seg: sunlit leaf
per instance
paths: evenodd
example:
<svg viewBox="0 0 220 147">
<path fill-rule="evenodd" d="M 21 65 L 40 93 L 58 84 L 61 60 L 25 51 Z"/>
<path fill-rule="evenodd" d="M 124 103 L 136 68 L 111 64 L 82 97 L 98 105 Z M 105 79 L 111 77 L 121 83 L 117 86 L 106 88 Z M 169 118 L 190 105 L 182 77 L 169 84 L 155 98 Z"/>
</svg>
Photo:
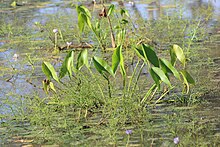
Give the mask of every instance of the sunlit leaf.
<svg viewBox="0 0 220 147">
<path fill-rule="evenodd" d="M 83 31 L 85 26 L 85 22 L 82 14 L 78 14 L 78 26 L 81 34 Z"/>
<path fill-rule="evenodd" d="M 157 56 L 155 52 L 152 47 L 144 44 L 142 44 L 144 54 L 145 54 L 148 61 L 152 64 L 157 67 L 159 67 L 159 61 Z"/>
<path fill-rule="evenodd" d="M 171 48 L 170 51 L 171 64 L 174 66 L 175 66 L 176 58 L 177 58 L 173 48 Z"/>
<path fill-rule="evenodd" d="M 90 28 L 92 29 L 92 25 L 90 20 L 91 18 L 91 14 L 87 8 L 83 6 L 76 6 L 76 8 L 78 15 L 78 26 L 80 30 L 81 34 L 82 33 L 84 29 L 85 24 L 86 22 L 89 27 Z"/>
<path fill-rule="evenodd" d="M 115 75 L 118 66 L 120 63 L 120 69 L 123 76 L 127 75 L 126 74 L 126 72 L 124 66 L 124 61 L 122 53 L 122 45 L 119 45 L 115 50 L 112 56 L 112 69 Z"/>
<path fill-rule="evenodd" d="M 85 50 L 83 50 L 80 52 L 78 56 L 76 69 L 79 70 L 84 66 L 82 65 L 86 65 L 86 67 L 89 67 L 88 58 L 88 52 L 85 48 Z"/>
<path fill-rule="evenodd" d="M 126 30 L 124 29 L 122 29 L 118 32 L 117 37 L 117 43 L 119 44 L 123 44 L 125 38 Z"/>
<path fill-rule="evenodd" d="M 173 49 L 172 47 L 170 52 L 171 58 L 171 63 L 174 65 L 176 58 L 175 60 L 175 55 L 176 57 L 185 67 L 185 63 L 186 59 L 184 54 L 182 48 L 177 45 L 173 45 Z"/>
<path fill-rule="evenodd" d="M 42 65 L 42 70 L 49 80 L 50 80 L 51 77 L 58 82 L 59 82 L 59 80 L 55 70 L 53 66 L 48 62 L 43 62 Z"/>
<path fill-rule="evenodd" d="M 14 1 L 10 4 L 12 7 L 16 7 L 17 6 L 17 2 L 15 1 Z"/>
<path fill-rule="evenodd" d="M 51 82 L 50 81 L 49 85 L 52 90 L 56 93 L 56 91 L 53 83 Z"/>
<path fill-rule="evenodd" d="M 106 78 L 108 78 L 108 75 L 112 75 L 114 78 L 114 73 L 112 69 L 107 63 L 107 62 L 102 59 L 98 57 L 93 57 L 93 62 L 95 67 L 100 74 L 101 74 Z"/>
<path fill-rule="evenodd" d="M 158 59 L 160 60 L 160 64 L 162 69 L 164 72 L 165 73 L 171 73 L 177 78 L 180 80 L 180 76 L 178 71 L 176 69 L 171 63 L 172 62 L 167 61 L 169 60 L 163 59 Z"/>
<path fill-rule="evenodd" d="M 85 14 L 87 17 L 91 18 L 91 14 L 89 10 L 87 10 L 89 9 L 84 6 L 80 5 L 81 6 L 76 6 L 76 9 L 78 14 L 81 13 Z"/>
<path fill-rule="evenodd" d="M 117 69 L 120 62 L 120 54 L 121 46 L 118 46 L 114 51 L 113 55 L 112 56 L 112 69 L 115 75 Z"/>
<path fill-rule="evenodd" d="M 150 73 L 156 84 L 159 85 L 159 80 L 160 80 L 165 83 L 169 86 L 171 87 L 171 84 L 169 80 L 163 71 L 164 70 L 159 69 L 161 68 L 156 67 L 152 67 L 150 70 Z"/>
<path fill-rule="evenodd" d="M 110 16 L 113 12 L 115 9 L 115 5 L 111 4 L 109 7 L 108 11 L 107 16 Z"/>
<path fill-rule="evenodd" d="M 71 78 L 72 74 L 72 69 L 74 65 L 73 66 L 74 56 L 74 51 L 70 51 L 65 58 L 64 62 L 63 62 L 60 70 L 59 77 L 60 79 L 64 77 L 66 75 L 67 71 L 68 73 Z"/>
</svg>

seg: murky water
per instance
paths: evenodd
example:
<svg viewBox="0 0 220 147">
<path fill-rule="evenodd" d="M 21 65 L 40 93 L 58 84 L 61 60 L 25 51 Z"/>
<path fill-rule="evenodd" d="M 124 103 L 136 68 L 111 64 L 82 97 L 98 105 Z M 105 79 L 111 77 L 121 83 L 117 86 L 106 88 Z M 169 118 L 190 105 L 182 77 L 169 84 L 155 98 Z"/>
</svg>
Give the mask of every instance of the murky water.
<svg viewBox="0 0 220 147">
<path fill-rule="evenodd" d="M 38 70 L 33 70 L 27 59 L 27 54 L 31 54 L 33 58 L 35 54 L 39 54 L 36 56 L 44 56 L 41 50 L 37 51 L 28 48 L 28 46 L 16 46 L 4 48 L 1 47 L 7 44 L 7 39 L 5 40 L 4 36 L 0 36 L 0 99 L 13 98 L 13 96 L 20 95 L 30 94 L 35 91 L 42 92 L 41 86 L 41 82 L 43 79 L 42 73 L 40 67 L 40 63 L 37 63 L 36 67 Z M 204 7 L 210 8 L 213 12 L 211 21 L 209 22 L 211 26 L 214 23 L 220 25 L 220 0 L 206 0 L 190 1 L 183 0 L 176 2 L 176 0 L 160 0 L 153 2 L 149 2 L 138 0 L 133 3 L 129 2 L 125 2 L 124 5 L 131 15 L 131 16 L 135 17 L 138 15 L 142 17 L 144 21 L 155 19 L 156 20 L 162 16 L 171 14 L 176 11 L 177 8 L 182 7 L 184 11 L 182 12 L 184 17 L 190 19 L 198 18 L 199 14 L 194 13 L 196 8 Z M 32 4 L 29 7 L 12 9 L 6 9 L 9 5 L 6 1 L 1 8 L 3 8 L 0 12 L 0 17 L 8 15 L 8 20 L 17 18 L 26 20 L 21 22 L 28 27 L 34 27 L 33 22 L 40 22 L 44 24 L 53 14 L 64 15 L 70 15 L 72 20 L 76 22 L 76 12 L 74 9 L 67 7 L 72 1 L 53 0 L 48 2 L 39 2 L 40 6 Z M 220 89 L 220 27 L 215 29 L 213 33 L 215 38 L 213 42 L 208 42 L 204 46 L 204 53 L 202 53 L 203 59 L 205 54 L 212 64 L 212 71 L 207 71 L 204 68 L 204 73 L 201 74 L 203 79 L 207 73 L 212 77 L 212 81 L 208 81 L 217 86 L 216 89 Z M 216 96 L 206 98 L 209 102 L 200 108 L 196 113 L 202 118 L 208 119 L 216 124 L 220 123 L 220 96 L 216 94 Z M 5 107 L 0 108 L 0 114 L 10 112 L 9 108 Z M 218 124 L 214 129 L 216 133 L 220 133 L 220 126 Z M 133 138 L 134 144 L 140 140 Z M 16 58 L 12 58 L 15 54 L 20 55 Z M 119 2 L 111 2 L 117 4 Z M 36 63 L 40 61 L 36 59 Z M 159 114 L 162 112 L 154 112 Z M 165 112 L 169 114 L 169 111 Z"/>
</svg>

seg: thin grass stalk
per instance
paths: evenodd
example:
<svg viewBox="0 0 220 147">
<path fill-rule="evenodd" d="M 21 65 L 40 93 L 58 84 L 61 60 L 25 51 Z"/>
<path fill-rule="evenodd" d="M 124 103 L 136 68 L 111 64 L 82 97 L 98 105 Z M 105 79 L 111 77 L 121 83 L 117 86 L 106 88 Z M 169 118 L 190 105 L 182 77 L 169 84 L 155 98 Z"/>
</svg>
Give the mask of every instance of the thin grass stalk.
<svg viewBox="0 0 220 147">
<path fill-rule="evenodd" d="M 129 82 L 127 91 L 129 92 L 130 90 L 131 84 L 134 78 L 135 74 L 137 70 L 138 65 L 139 65 L 140 62 L 139 59 L 135 67 L 130 80 Z"/>
<path fill-rule="evenodd" d="M 100 91 L 104 101 L 106 102 L 105 99 L 105 97 L 102 89 L 98 81 L 94 75 L 90 68 L 88 68 L 88 69 L 90 73 L 97 83 L 98 87 Z"/>
<path fill-rule="evenodd" d="M 144 63 L 143 63 L 140 68 L 139 73 L 138 71 L 138 75 L 136 79 L 134 87 L 133 86 L 131 97 L 133 96 L 134 92 L 134 91 L 136 88 L 138 82 L 141 74 L 144 66 L 146 64 Z"/>
<path fill-rule="evenodd" d="M 115 48 L 116 46 L 115 42 L 115 38 L 112 26 L 111 21 L 109 16 L 107 16 L 109 27 L 110 27 L 111 35 L 112 48 Z M 105 8 L 104 4 L 103 7 Z"/>
<path fill-rule="evenodd" d="M 169 89 L 162 94 L 155 103 L 154 105 L 155 105 L 168 93 L 169 93 L 170 90 L 174 88 L 172 87 L 173 88 Z"/>
<path fill-rule="evenodd" d="M 143 99 L 142 98 L 141 103 L 142 105 L 145 101 L 146 103 L 147 98 L 151 95 L 152 91 L 154 96 L 154 94 L 157 89 L 157 85 L 155 84 L 154 83 L 145 95 Z M 154 93 L 153 91 L 154 89 Z M 155 89 L 156 89 L 156 90 L 155 91 Z"/>
</svg>

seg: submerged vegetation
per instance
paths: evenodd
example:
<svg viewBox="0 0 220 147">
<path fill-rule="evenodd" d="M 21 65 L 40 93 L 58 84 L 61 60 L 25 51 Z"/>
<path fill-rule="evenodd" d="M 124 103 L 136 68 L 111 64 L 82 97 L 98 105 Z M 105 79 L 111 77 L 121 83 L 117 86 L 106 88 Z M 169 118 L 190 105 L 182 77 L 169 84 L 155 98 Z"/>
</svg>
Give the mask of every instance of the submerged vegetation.
<svg viewBox="0 0 220 147">
<path fill-rule="evenodd" d="M 203 99 L 215 85 L 211 87 L 203 86 L 198 71 L 205 67 L 210 67 L 210 63 L 196 65 L 192 62 L 199 60 L 199 47 L 203 46 L 205 41 L 209 39 L 209 30 L 205 30 L 212 16 L 212 7 L 205 7 L 200 13 L 200 17 L 192 19 L 185 19 L 181 10 L 172 14 L 163 15 L 157 20 L 143 20 L 139 14 L 130 14 L 126 8 L 119 5 L 104 3 L 93 3 L 92 6 L 80 4 L 65 4 L 76 17 L 58 14 L 54 17 L 47 17 L 43 22 L 28 22 L 31 27 L 18 25 L 21 20 L 16 20 L 12 23 L 5 23 L 1 19 L 0 38 L 6 42 L 1 45 L 1 51 L 16 47 L 27 48 L 30 52 L 23 55 L 13 54 L 13 60 L 9 59 L 7 65 L 11 66 L 9 74 L 1 65 L 0 70 L 5 72 L 1 76 L 6 76 L 5 81 L 13 83 L 20 75 L 25 75 L 25 82 L 32 86 L 35 91 L 19 94 L 11 92 L 1 94 L 0 113 L 0 133 L 1 138 L 0 143 L 5 144 L 46 145 L 89 146 L 191 146 L 220 146 L 219 132 L 216 128 L 216 124 L 220 121 L 205 119 L 199 112 L 199 106 L 206 104 Z M 13 9 L 21 6 L 13 2 Z M 25 58 L 19 62 L 13 61 L 21 58 Z"/>
</svg>

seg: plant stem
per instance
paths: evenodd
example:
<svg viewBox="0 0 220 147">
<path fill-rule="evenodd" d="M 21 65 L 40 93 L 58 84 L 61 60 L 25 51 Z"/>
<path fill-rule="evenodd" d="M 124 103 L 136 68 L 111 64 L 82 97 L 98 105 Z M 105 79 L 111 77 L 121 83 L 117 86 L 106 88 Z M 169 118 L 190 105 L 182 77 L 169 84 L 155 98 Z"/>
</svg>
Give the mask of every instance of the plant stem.
<svg viewBox="0 0 220 147">
<path fill-rule="evenodd" d="M 109 98 L 111 98 L 111 89 L 110 82 L 109 78 L 106 78 L 108 82 L 108 86 Z"/>
<path fill-rule="evenodd" d="M 113 48 L 117 47 L 116 46 L 115 42 L 115 38 L 112 26 L 111 21 L 109 16 L 107 16 L 108 21 L 111 33 L 112 49 Z M 104 7 L 105 7 L 105 6 L 104 5 Z"/>
<path fill-rule="evenodd" d="M 129 82 L 127 91 L 129 92 L 130 91 L 131 83 L 132 82 L 134 77 L 137 70 L 137 68 L 139 64 L 140 61 L 138 61 L 136 65 L 132 74 L 132 76 Z"/>
<path fill-rule="evenodd" d="M 132 97 L 134 93 L 134 89 L 135 90 L 139 79 L 142 72 L 143 68 L 145 64 L 146 63 L 143 63 L 140 68 L 139 72 L 138 73 L 137 79 L 136 79 L 134 87 L 133 86 L 131 97 Z"/>
<path fill-rule="evenodd" d="M 57 48 L 57 33 L 55 33 L 55 39 L 54 46 L 54 50 L 58 49 Z"/>
</svg>

